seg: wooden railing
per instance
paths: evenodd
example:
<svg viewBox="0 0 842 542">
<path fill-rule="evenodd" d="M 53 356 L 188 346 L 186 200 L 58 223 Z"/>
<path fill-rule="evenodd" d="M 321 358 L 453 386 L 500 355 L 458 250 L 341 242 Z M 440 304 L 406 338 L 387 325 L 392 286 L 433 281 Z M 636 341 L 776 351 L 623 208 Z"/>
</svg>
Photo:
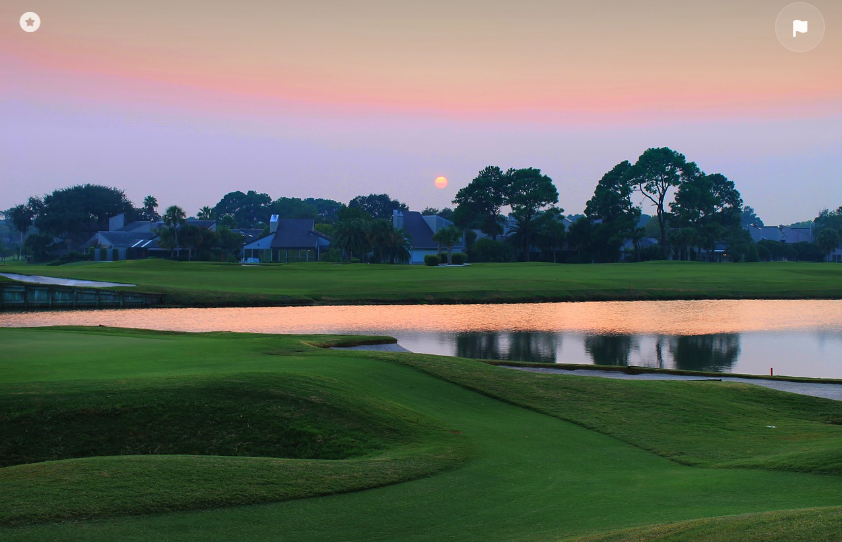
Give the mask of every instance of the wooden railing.
<svg viewBox="0 0 842 542">
<path fill-rule="evenodd" d="M 37 285 L 10 283 L 0 283 L 0 310 L 32 310 L 102 308 L 143 308 L 159 305 L 163 302 L 163 294 L 155 294 L 85 288 L 78 288 L 48 285 Z"/>
</svg>

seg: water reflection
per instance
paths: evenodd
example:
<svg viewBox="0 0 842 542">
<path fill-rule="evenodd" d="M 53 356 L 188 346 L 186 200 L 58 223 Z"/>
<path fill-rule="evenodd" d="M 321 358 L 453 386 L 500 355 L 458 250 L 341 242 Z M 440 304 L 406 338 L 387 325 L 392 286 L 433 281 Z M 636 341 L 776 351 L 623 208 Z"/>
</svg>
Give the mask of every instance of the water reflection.
<svg viewBox="0 0 842 542">
<path fill-rule="evenodd" d="M 740 336 L 736 334 L 714 334 L 710 335 L 680 336 L 671 338 L 669 347 L 675 368 L 683 370 L 702 371 L 731 372 L 733 367 L 740 355 Z"/>
<path fill-rule="evenodd" d="M 455 336 L 455 356 L 464 357 L 486 359 L 548 363 L 556 363 L 561 341 L 561 335 L 544 332 L 520 332 L 507 333 L 490 332 L 478 333 L 460 333 Z"/>
<path fill-rule="evenodd" d="M 638 341 L 633 335 L 596 335 L 592 334 L 586 336 L 584 340 L 584 349 L 590 356 L 594 364 L 600 365 L 621 366 L 628 366 L 630 357 L 633 351 L 639 348 Z"/>
</svg>

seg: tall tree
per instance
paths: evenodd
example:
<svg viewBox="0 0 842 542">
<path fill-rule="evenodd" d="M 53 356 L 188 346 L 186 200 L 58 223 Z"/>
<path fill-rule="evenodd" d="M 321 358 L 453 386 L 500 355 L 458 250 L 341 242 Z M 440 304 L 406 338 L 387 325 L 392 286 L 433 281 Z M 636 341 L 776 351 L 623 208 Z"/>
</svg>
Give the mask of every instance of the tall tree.
<svg viewBox="0 0 842 542">
<path fill-rule="evenodd" d="M 20 234 L 19 253 L 19 259 L 22 259 L 25 234 L 32 225 L 36 212 L 29 204 L 23 205 L 24 204 L 13 207 L 6 213 L 10 218 L 15 229 Z"/>
<path fill-rule="evenodd" d="M 564 218 L 561 212 L 556 208 L 551 208 L 540 216 L 539 221 L 539 226 L 537 231 L 538 243 L 542 250 L 551 250 L 553 254 L 553 263 L 557 263 L 557 252 L 562 246 L 566 237 L 566 230 L 563 222 Z"/>
<path fill-rule="evenodd" d="M 399 201 L 391 199 L 388 194 L 370 194 L 367 196 L 358 196 L 352 199 L 347 206 L 350 208 L 358 208 L 369 214 L 372 218 L 377 219 L 391 220 L 394 210 L 408 211 L 408 207 Z"/>
<path fill-rule="evenodd" d="M 268 221 L 270 213 L 270 208 L 272 201 L 269 195 L 252 191 L 245 193 L 238 191 L 227 193 L 214 207 L 215 216 L 221 217 L 228 214 L 232 214 L 239 227 L 244 228 L 254 228 Z"/>
<path fill-rule="evenodd" d="M 540 169 L 530 168 L 511 169 L 506 173 L 508 198 L 507 202 L 511 207 L 517 230 L 522 238 L 524 261 L 530 261 L 530 250 L 532 239 L 536 232 L 536 218 L 548 208 L 558 202 L 558 192 L 550 177 L 542 174 Z"/>
<path fill-rule="evenodd" d="M 360 259 L 367 249 L 366 221 L 361 218 L 350 216 L 345 219 L 338 221 L 335 225 L 334 235 L 331 240 L 331 244 L 336 248 L 343 251 L 349 259 L 353 258 L 355 253 L 360 255 Z"/>
<path fill-rule="evenodd" d="M 298 198 L 281 197 L 274 201 L 271 206 L 271 213 L 276 214 L 281 218 L 288 218 L 292 219 L 305 218 L 311 218 L 316 219 L 319 215 L 315 206 L 309 204 Z"/>
<path fill-rule="evenodd" d="M 764 222 L 756 213 L 755 209 L 750 206 L 744 206 L 741 216 L 741 224 L 743 227 L 752 226 L 756 226 L 760 227 L 764 226 Z"/>
<path fill-rule="evenodd" d="M 183 209 L 178 206 L 174 205 L 167 208 L 163 216 L 164 223 L 171 231 L 173 235 L 175 243 L 176 257 L 178 260 L 180 252 L 178 237 L 178 229 L 186 222 L 186 215 Z"/>
<path fill-rule="evenodd" d="M 694 164 L 688 164 L 687 171 L 675 195 L 675 201 L 671 204 L 676 226 L 681 230 L 688 230 L 681 237 L 686 248 L 693 245 L 702 247 L 709 251 L 713 250 L 716 241 L 724 239 L 731 232 L 742 229 L 741 224 L 743 210 L 741 197 L 734 183 L 721 174 L 705 174 L 697 169 L 693 170 Z"/>
<path fill-rule="evenodd" d="M 124 213 L 127 219 L 133 220 L 135 211 L 134 206 L 127 198 L 123 190 L 99 185 L 85 184 L 56 190 L 44 197 L 43 206 L 35 218 L 34 225 L 43 232 L 56 236 L 62 236 L 78 234 L 88 234 L 98 230 L 107 229 L 109 218 Z"/>
<path fill-rule="evenodd" d="M 826 256 L 826 258 L 829 262 L 831 252 L 837 248 L 840 244 L 840 235 L 834 229 L 828 228 L 820 230 L 816 237 L 816 245 L 822 250 Z"/>
<path fill-rule="evenodd" d="M 655 205 L 657 217 L 661 235 L 660 242 L 663 255 L 667 257 L 667 248 L 666 227 L 667 217 L 666 204 L 668 195 L 671 189 L 679 185 L 688 167 L 685 156 L 667 147 L 663 148 L 651 148 L 644 152 L 628 172 L 628 182 L 639 190 L 641 194 Z"/>
<path fill-rule="evenodd" d="M 614 262 L 620 259 L 620 250 L 627 238 L 635 241 L 643 235 L 638 226 L 641 214 L 641 209 L 633 204 L 631 197 L 635 189 L 628 172 L 633 168 L 627 160 L 618 164 L 602 177 L 598 183 L 593 196 L 586 204 L 585 214 L 593 223 L 592 232 L 594 252 L 601 261 Z"/>
<path fill-rule="evenodd" d="M 481 231 L 494 239 L 503 232 L 501 209 L 508 201 L 508 183 L 510 179 L 498 166 L 488 166 L 479 172 L 477 176 L 465 187 L 458 191 L 453 201 L 456 206 L 452 219 L 460 228 L 478 227 Z"/>
<path fill-rule="evenodd" d="M 159 205 L 157 200 L 153 195 L 149 195 L 144 198 L 143 202 L 142 215 L 144 220 L 151 221 L 157 221 L 161 218 L 157 211 Z"/>
<path fill-rule="evenodd" d="M 197 214 L 197 218 L 203 220 L 212 220 L 216 218 L 216 214 L 212 208 L 208 206 L 204 206 L 200 208 Z"/>
</svg>

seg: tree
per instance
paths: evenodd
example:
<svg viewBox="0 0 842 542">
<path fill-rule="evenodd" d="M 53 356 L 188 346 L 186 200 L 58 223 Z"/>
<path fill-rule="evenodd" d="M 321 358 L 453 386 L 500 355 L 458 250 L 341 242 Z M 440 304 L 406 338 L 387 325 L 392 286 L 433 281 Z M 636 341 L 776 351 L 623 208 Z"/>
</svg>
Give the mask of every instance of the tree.
<svg viewBox="0 0 842 542">
<path fill-rule="evenodd" d="M 816 236 L 816 244 L 825 254 L 828 262 L 830 258 L 830 253 L 838 247 L 840 243 L 840 236 L 834 229 L 828 228 L 823 228 Z"/>
<path fill-rule="evenodd" d="M 441 245 L 445 246 L 447 250 L 448 265 L 452 265 L 452 247 L 462 240 L 462 231 L 455 226 L 447 226 L 438 230 L 432 237 L 432 239 Z"/>
<path fill-rule="evenodd" d="M 742 229 L 741 222 L 743 211 L 741 197 L 734 183 L 721 174 L 705 174 L 696 168 L 694 164 L 688 164 L 687 171 L 676 193 L 675 200 L 671 205 L 676 227 L 687 231 L 679 236 L 683 241 L 685 247 L 700 246 L 712 252 L 715 242 L 723 239 L 732 231 Z"/>
<path fill-rule="evenodd" d="M 204 220 L 212 220 L 216 218 L 214 210 L 208 206 L 204 206 L 197 212 L 197 218 Z"/>
<path fill-rule="evenodd" d="M 29 204 L 16 206 L 5 213 L 9 216 L 16 231 L 20 232 L 19 255 L 19 259 L 22 260 L 23 256 L 24 236 L 31 225 L 35 216 L 35 211 Z"/>
<path fill-rule="evenodd" d="M 550 206 L 558 202 L 558 192 L 551 179 L 547 175 L 542 175 L 540 169 L 530 168 L 523 169 L 511 169 L 505 174 L 508 179 L 506 190 L 508 194 L 507 202 L 511 207 L 517 230 L 522 238 L 524 261 L 529 261 L 532 238 L 536 231 L 535 219 Z M 558 210 L 563 213 L 563 208 Z"/>
<path fill-rule="evenodd" d="M 203 234 L 205 230 L 192 224 L 186 224 L 181 227 L 181 241 L 187 250 L 188 252 L 188 261 L 192 261 L 193 250 L 203 243 Z M 175 231 L 176 242 L 178 245 L 178 231 Z"/>
<path fill-rule="evenodd" d="M 442 209 L 427 207 L 420 213 L 424 216 L 438 216 L 447 220 L 453 220 L 454 210 L 448 207 Z"/>
<path fill-rule="evenodd" d="M 557 263 L 556 253 L 562 246 L 566 236 L 566 231 L 563 221 L 563 215 L 555 208 L 551 208 L 540 217 L 538 231 L 538 245 L 543 250 L 551 250 L 553 254 L 553 263 Z"/>
<path fill-rule="evenodd" d="M 99 230 L 107 229 L 109 218 L 123 213 L 130 221 L 135 215 L 135 210 L 132 204 L 127 198 L 123 190 L 99 185 L 85 184 L 56 190 L 44 197 L 42 208 L 38 210 L 34 225 L 41 231 L 57 237 L 79 234 L 87 234 Z"/>
<path fill-rule="evenodd" d="M 628 171 L 633 167 L 627 160 L 618 164 L 601 178 L 597 185 L 593 196 L 586 204 L 585 214 L 592 223 L 592 247 L 600 261 L 613 262 L 620 260 L 620 250 L 627 238 L 636 242 L 643 235 L 638 226 L 641 214 L 641 209 L 633 204 L 631 197 L 635 189 Z"/>
<path fill-rule="evenodd" d="M 391 238 L 394 227 L 390 220 L 382 219 L 375 219 L 367 224 L 367 240 L 368 244 L 372 249 L 377 263 L 385 262 L 388 249 L 390 248 Z"/>
<path fill-rule="evenodd" d="M 349 201 L 348 208 L 357 208 L 367 213 L 374 219 L 378 219 L 391 220 L 394 210 L 408 211 L 408 207 L 404 204 L 396 200 L 391 199 L 388 194 L 370 194 L 367 196 L 358 196 Z"/>
<path fill-rule="evenodd" d="M 392 228 L 387 240 L 388 244 L 387 249 L 388 256 L 391 263 L 408 263 L 411 258 L 411 251 L 412 247 L 411 242 L 406 231 L 401 229 Z"/>
<path fill-rule="evenodd" d="M 744 206 L 741 216 L 741 227 L 756 226 L 760 227 L 764 226 L 764 223 L 760 217 L 756 213 L 754 209 L 750 206 Z"/>
<path fill-rule="evenodd" d="M 354 252 L 361 255 L 367 250 L 368 242 L 366 231 L 366 222 L 360 218 L 348 217 L 347 219 L 341 220 L 335 224 L 335 232 L 331 242 L 334 247 L 339 249 L 346 253 L 349 259 L 354 257 Z"/>
<path fill-rule="evenodd" d="M 685 156 L 669 148 L 650 148 L 641 155 L 638 160 L 627 173 L 629 184 L 637 187 L 641 194 L 656 206 L 656 215 L 660 229 L 660 242 L 663 255 L 667 257 L 667 246 L 666 231 L 667 213 L 665 205 L 670 189 L 679 185 L 688 168 Z M 693 170 L 694 166 L 688 169 Z"/>
<path fill-rule="evenodd" d="M 507 203 L 508 195 L 507 183 L 510 179 L 496 166 L 488 166 L 479 172 L 470 184 L 458 191 L 453 201 L 456 206 L 452 219 L 458 227 L 465 228 L 475 226 L 495 240 L 503 231 L 500 209 Z"/>
<path fill-rule="evenodd" d="M 40 232 L 31 235 L 26 238 L 23 248 L 23 252 L 32 258 L 33 261 L 38 262 L 42 262 L 49 259 L 49 247 L 53 244 L 54 240 L 53 236 Z"/>
<path fill-rule="evenodd" d="M 144 198 L 143 202 L 142 215 L 143 219 L 149 221 L 157 221 L 161 218 L 157 211 L 158 205 L 159 205 L 157 200 L 153 195 L 149 195 Z"/>
<path fill-rule="evenodd" d="M 270 196 L 264 193 L 258 193 L 254 191 L 249 191 L 245 193 L 238 191 L 227 193 L 214 207 L 215 216 L 220 217 L 228 214 L 233 215 L 235 222 L 242 228 L 254 228 L 263 223 L 268 221 L 272 202 Z"/>
<path fill-rule="evenodd" d="M 164 223 L 172 232 L 174 240 L 177 260 L 179 258 L 180 254 L 178 235 L 178 229 L 186 222 L 186 215 L 183 209 L 178 206 L 174 205 L 167 208 L 163 216 Z"/>
<path fill-rule="evenodd" d="M 225 256 L 239 255 L 242 249 L 245 237 L 241 233 L 232 232 L 230 228 L 223 226 L 217 226 L 217 232 L 220 248 Z"/>
<path fill-rule="evenodd" d="M 271 213 L 278 215 L 281 219 L 291 218 L 312 218 L 314 219 L 318 217 L 318 213 L 315 207 L 306 203 L 298 198 L 293 198 L 281 197 L 273 202 L 271 208 Z"/>
<path fill-rule="evenodd" d="M 568 245 L 577 251 L 577 259 L 579 263 L 592 260 L 590 251 L 591 247 L 592 223 L 585 217 L 581 217 L 570 226 L 567 235 Z"/>
<path fill-rule="evenodd" d="M 338 220 L 338 213 L 344 206 L 343 204 L 335 200 L 319 198 L 307 198 L 302 201 L 308 205 L 316 209 L 317 214 L 316 218 L 318 222 L 332 224 Z"/>
</svg>

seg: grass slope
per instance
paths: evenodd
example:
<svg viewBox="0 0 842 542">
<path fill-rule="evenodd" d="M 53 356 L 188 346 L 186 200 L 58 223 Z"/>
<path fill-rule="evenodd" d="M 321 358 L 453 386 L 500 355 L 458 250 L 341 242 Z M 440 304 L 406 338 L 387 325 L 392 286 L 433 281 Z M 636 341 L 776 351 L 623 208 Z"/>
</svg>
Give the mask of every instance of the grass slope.
<svg viewBox="0 0 842 542">
<path fill-rule="evenodd" d="M 556 265 L 543 263 L 477 264 L 465 267 L 431 268 L 423 266 L 304 264 L 249 266 L 201 262 L 174 262 L 162 260 L 141 260 L 110 263 L 79 263 L 62 266 L 16 265 L 5 266 L 7 272 L 137 284 L 140 291 L 165 293 L 167 304 L 182 306 L 267 306 L 291 304 L 486 302 L 720 298 L 842 298 L 842 266 L 831 264 L 795 263 L 709 264 L 681 262 L 651 262 L 635 264 Z"/>
<path fill-rule="evenodd" d="M 62 485 L 66 494 L 42 493 L 38 502 L 45 519 L 72 494 L 74 500 L 95 499 L 99 490 L 111 491 L 102 500 L 145 500 L 156 511 L 189 492 L 169 487 L 184 481 L 213 498 L 199 505 L 208 509 L 136 516 L 143 510 L 114 509 L 99 513 L 99 520 L 0 527 L 2 540 L 512 540 L 555 540 L 692 520 L 842 505 L 842 476 L 742 468 L 702 468 L 683 465 L 643 450 L 645 441 L 631 445 L 611 436 L 637 417 L 652 426 L 642 435 L 663 450 L 680 450 L 688 442 L 701 443 L 703 434 L 727 430 L 740 437 L 743 459 L 750 457 L 763 469 L 789 468 L 775 462 L 782 452 L 803 453 L 803 442 L 817 447 L 836 438 L 835 411 L 829 402 L 808 398 L 788 404 L 780 393 L 737 386 L 690 387 L 666 381 L 663 387 L 601 386 L 606 380 L 522 374 L 468 360 L 353 351 L 326 351 L 307 345 L 320 339 L 216 333 L 195 335 L 95 328 L 91 329 L 2 329 L 0 335 L 6 354 L 0 360 L 0 398 L 18 406 L 4 410 L 19 413 L 80 401 L 74 390 L 133 386 L 174 402 L 162 378 L 177 388 L 194 379 L 196 391 L 209 381 L 218 386 L 248 378 L 250 386 L 288 381 L 294 391 L 325 382 L 325 397 L 335 396 L 337 405 L 355 404 L 362 417 L 406 419 L 421 432 L 396 438 L 373 431 L 379 450 L 362 457 L 337 461 L 182 455 L 113 456 L 34 463 L 0 469 L 6 480 L 27 468 L 16 487 L 1 481 L 0 510 L 15 509 L 27 484 Z M 356 492 L 246 506 L 238 498 L 274 485 L 281 491 L 295 491 L 295 477 L 270 469 L 272 462 L 301 466 L 299 476 L 321 466 L 337 469 L 313 483 L 324 489 L 342 488 L 340 477 L 369 483 L 369 475 L 347 467 L 355 461 L 376 463 L 384 458 L 428 457 L 437 465 L 447 464 L 452 456 L 439 457 L 442 449 L 453 445 L 469 452 L 457 468 L 440 468 L 435 475 Z M 797 534 L 800 524 L 833 531 L 836 520 L 823 512 L 812 518 L 783 514 L 769 528 Z M 579 401 L 595 410 L 594 431 L 558 418 L 569 403 L 571 419 L 588 414 Z M 773 412 L 786 433 L 752 431 L 765 409 Z M 747 530 L 715 520 L 719 540 L 738 540 Z M 699 451 L 698 463 L 718 464 L 710 446 Z M 772 530 L 765 530 L 767 539 L 798 540 Z M 141 397 L 126 396 L 125 405 L 144 404 Z M 700 429 L 681 420 L 706 420 Z M 717 416 L 706 416 L 713 403 L 718 403 Z M 713 400 L 693 406 L 711 392 Z M 107 479 L 122 470 L 115 484 Z M 229 483 L 242 476 L 240 488 Z M 565 391 L 549 395 L 556 386 Z M 294 395 L 306 400 L 310 392 Z"/>
</svg>

